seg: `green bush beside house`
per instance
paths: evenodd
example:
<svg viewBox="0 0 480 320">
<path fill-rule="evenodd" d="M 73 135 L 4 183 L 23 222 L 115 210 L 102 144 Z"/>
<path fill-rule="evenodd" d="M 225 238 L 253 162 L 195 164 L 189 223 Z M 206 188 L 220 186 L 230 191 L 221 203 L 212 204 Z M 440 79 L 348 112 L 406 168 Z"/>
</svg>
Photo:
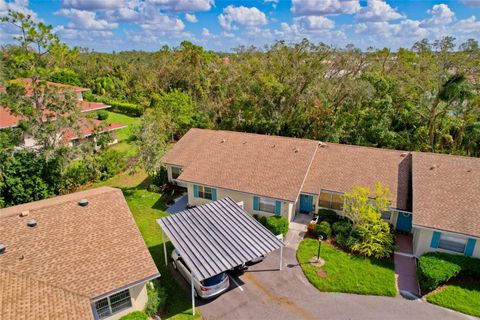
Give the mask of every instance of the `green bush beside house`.
<svg viewBox="0 0 480 320">
<path fill-rule="evenodd" d="M 135 311 L 121 317 L 119 320 L 148 320 L 149 318 L 147 314 L 145 312 L 141 311 Z"/>
</svg>

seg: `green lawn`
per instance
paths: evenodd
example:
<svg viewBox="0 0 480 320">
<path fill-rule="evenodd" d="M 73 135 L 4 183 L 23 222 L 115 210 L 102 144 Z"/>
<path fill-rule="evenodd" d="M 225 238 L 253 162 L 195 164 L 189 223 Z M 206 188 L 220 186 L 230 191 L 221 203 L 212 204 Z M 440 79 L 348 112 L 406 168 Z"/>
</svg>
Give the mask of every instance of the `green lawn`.
<svg viewBox="0 0 480 320">
<path fill-rule="evenodd" d="M 163 246 L 160 226 L 156 223 L 156 219 L 169 215 L 164 211 L 166 207 L 162 194 L 150 192 L 145 189 L 147 174 L 142 170 L 138 170 L 135 174 L 122 173 L 106 181 L 95 184 L 94 186 L 106 185 L 121 188 L 139 229 L 152 256 L 161 274 L 160 280 L 162 284 L 166 289 L 168 295 L 166 307 L 166 313 L 165 318 L 177 320 L 186 319 L 201 319 L 198 308 L 196 311 L 196 317 L 192 316 L 191 302 L 190 295 L 181 288 L 165 265 Z M 167 243 L 168 258 L 173 248 L 170 242 Z"/>
<path fill-rule="evenodd" d="M 133 117 L 118 113 L 107 111 L 109 115 L 105 123 L 114 123 L 127 124 L 128 126 L 127 128 L 123 128 L 116 131 L 117 138 L 119 142 L 126 142 L 131 134 L 135 127 L 139 127 L 141 123 L 141 118 L 137 117 Z"/>
<path fill-rule="evenodd" d="M 427 301 L 434 304 L 451 309 L 474 316 L 480 317 L 480 284 L 464 283 L 466 284 L 454 284 L 448 285 L 438 291 L 427 296 Z"/>
<path fill-rule="evenodd" d="M 321 250 L 321 257 L 326 261 L 322 268 L 326 274 L 322 276 L 318 275 L 319 268 L 309 263 L 310 259 L 317 255 L 318 241 L 314 239 L 306 238 L 301 243 L 297 252 L 297 258 L 307 279 L 317 288 L 322 291 L 333 292 L 339 292 L 388 296 L 394 296 L 397 294 L 395 281 L 394 266 L 393 261 L 371 259 L 355 256 L 335 248 L 323 242 Z"/>
</svg>

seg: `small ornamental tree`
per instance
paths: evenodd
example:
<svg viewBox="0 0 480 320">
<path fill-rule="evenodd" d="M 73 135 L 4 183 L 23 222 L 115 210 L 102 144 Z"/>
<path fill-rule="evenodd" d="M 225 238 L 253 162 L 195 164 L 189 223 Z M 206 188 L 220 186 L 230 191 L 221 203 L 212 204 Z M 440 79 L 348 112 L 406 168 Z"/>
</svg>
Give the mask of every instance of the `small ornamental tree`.
<svg viewBox="0 0 480 320">
<path fill-rule="evenodd" d="M 344 215 L 351 220 L 353 224 L 349 242 L 351 250 L 366 256 L 378 258 L 385 258 L 390 256 L 393 251 L 394 241 L 388 223 L 381 218 L 381 212 L 388 210 L 390 206 L 389 195 L 389 189 L 378 183 L 375 187 L 374 197 L 370 197 L 371 193 L 369 188 L 357 186 L 351 191 L 344 195 Z"/>
</svg>

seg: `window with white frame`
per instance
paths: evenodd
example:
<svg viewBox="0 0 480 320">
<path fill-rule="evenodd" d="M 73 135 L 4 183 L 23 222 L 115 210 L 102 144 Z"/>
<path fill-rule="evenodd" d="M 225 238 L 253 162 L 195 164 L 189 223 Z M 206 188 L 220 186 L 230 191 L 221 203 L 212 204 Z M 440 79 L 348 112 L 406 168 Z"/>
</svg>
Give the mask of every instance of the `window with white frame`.
<svg viewBox="0 0 480 320">
<path fill-rule="evenodd" d="M 276 203 L 275 205 L 275 200 L 270 198 L 264 197 L 259 197 L 259 210 L 264 212 L 275 213 L 275 209 Z"/>
<path fill-rule="evenodd" d="M 212 200 L 212 188 L 203 186 L 198 186 L 198 197 L 200 198 L 209 199 L 207 200 Z"/>
<path fill-rule="evenodd" d="M 120 311 L 131 307 L 132 306 L 130 294 L 129 289 L 119 292 L 95 302 L 96 311 L 100 319 L 108 317 Z"/>
<path fill-rule="evenodd" d="M 172 179 L 177 179 L 180 175 L 182 173 L 182 169 L 181 167 L 173 166 L 171 167 L 172 175 Z"/>
<path fill-rule="evenodd" d="M 322 190 L 320 194 L 319 201 L 319 205 L 320 207 L 329 208 L 337 210 L 342 210 L 343 208 L 343 195 L 340 193 L 331 192 Z"/>
<path fill-rule="evenodd" d="M 467 240 L 466 238 L 458 237 L 450 235 L 444 234 L 442 232 L 438 246 L 438 248 L 440 248 L 446 250 L 460 253 L 464 253 L 466 248 Z"/>
</svg>

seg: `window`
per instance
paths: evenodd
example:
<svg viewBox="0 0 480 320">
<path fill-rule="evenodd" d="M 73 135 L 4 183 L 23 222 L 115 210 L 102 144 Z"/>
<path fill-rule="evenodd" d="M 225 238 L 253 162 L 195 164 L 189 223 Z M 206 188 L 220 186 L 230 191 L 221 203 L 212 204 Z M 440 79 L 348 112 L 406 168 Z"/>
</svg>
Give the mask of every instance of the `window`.
<svg viewBox="0 0 480 320">
<path fill-rule="evenodd" d="M 342 210 L 344 201 L 343 200 L 343 195 L 339 193 L 330 192 L 326 191 L 321 191 L 320 197 L 319 200 L 319 205 L 320 207 L 329 208 L 337 210 Z"/>
<path fill-rule="evenodd" d="M 198 186 L 198 197 L 206 199 L 212 200 L 212 188 L 203 186 Z"/>
<path fill-rule="evenodd" d="M 270 198 L 263 197 L 259 197 L 259 210 L 264 212 L 275 213 L 275 200 L 274 200 Z"/>
<path fill-rule="evenodd" d="M 178 177 L 182 172 L 182 168 L 180 167 L 173 166 L 171 167 L 172 175 L 172 179 L 177 179 Z"/>
<path fill-rule="evenodd" d="M 110 316 L 115 313 L 120 311 L 131 307 L 132 306 L 129 289 L 122 291 L 102 299 L 95 302 L 95 306 L 97 313 L 100 318 L 104 318 Z"/>
<path fill-rule="evenodd" d="M 390 211 L 383 211 L 381 214 L 381 218 L 387 221 L 390 221 L 391 220 L 392 212 Z"/>
<path fill-rule="evenodd" d="M 439 248 L 446 250 L 460 253 L 464 253 L 467 241 L 467 239 L 466 238 L 462 238 L 441 234 L 440 240 L 438 245 L 438 249 Z"/>
</svg>

